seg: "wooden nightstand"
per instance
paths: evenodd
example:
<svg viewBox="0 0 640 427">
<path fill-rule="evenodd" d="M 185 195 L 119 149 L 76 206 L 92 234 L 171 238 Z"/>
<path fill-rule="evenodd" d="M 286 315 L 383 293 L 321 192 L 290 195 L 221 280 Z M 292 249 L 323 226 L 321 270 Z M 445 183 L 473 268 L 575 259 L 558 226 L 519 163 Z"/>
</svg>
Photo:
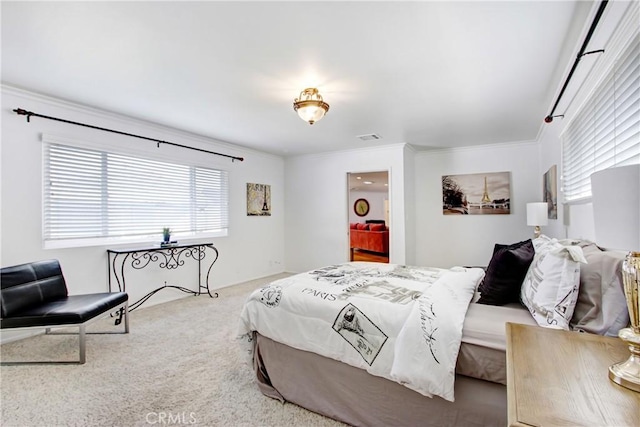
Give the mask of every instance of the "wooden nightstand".
<svg viewBox="0 0 640 427">
<path fill-rule="evenodd" d="M 610 365 L 627 359 L 629 355 L 627 347 L 620 339 L 616 338 L 510 323 L 506 323 L 507 351 L 507 373 L 508 419 L 510 426 L 640 426 L 640 394 L 622 387 L 609 380 L 608 369 Z"/>
</svg>

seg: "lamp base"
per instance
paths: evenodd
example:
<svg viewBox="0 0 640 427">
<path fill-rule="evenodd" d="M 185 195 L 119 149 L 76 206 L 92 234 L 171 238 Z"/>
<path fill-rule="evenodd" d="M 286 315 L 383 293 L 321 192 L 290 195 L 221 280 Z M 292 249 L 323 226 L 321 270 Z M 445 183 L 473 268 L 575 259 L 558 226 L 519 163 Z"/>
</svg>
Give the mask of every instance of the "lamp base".
<svg viewBox="0 0 640 427">
<path fill-rule="evenodd" d="M 631 252 L 627 254 L 622 265 L 622 276 L 625 296 L 629 312 L 630 322 L 630 327 L 619 330 L 619 338 L 628 344 L 631 355 L 627 361 L 612 365 L 609 369 L 609 378 L 616 383 L 622 386 L 640 393 L 640 300 L 639 296 L 640 280 L 640 252 Z"/>
<path fill-rule="evenodd" d="M 619 337 L 629 345 L 631 355 L 627 361 L 621 362 L 613 365 L 609 367 L 609 378 L 614 382 L 633 391 L 640 392 L 640 335 L 635 333 L 631 328 L 625 328 L 619 331 Z"/>
<path fill-rule="evenodd" d="M 534 229 L 534 238 L 539 238 L 541 234 L 541 230 L 540 226 L 535 226 Z"/>
</svg>

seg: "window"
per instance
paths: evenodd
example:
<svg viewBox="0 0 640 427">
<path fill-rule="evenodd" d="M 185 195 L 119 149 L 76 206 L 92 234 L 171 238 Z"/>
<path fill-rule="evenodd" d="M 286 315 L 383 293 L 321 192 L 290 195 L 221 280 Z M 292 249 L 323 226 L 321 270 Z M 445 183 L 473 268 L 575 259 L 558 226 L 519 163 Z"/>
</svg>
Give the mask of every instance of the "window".
<svg viewBox="0 0 640 427">
<path fill-rule="evenodd" d="M 226 235 L 228 226 L 228 175 L 226 171 L 154 160 L 128 155 L 47 142 L 44 146 L 44 197 L 43 232 L 46 247 L 79 246 L 114 242 L 159 239 L 164 227 L 170 227 L 174 236 Z"/>
<path fill-rule="evenodd" d="M 585 105 L 563 133 L 563 187 L 564 199 L 569 202 L 591 197 L 590 175 L 597 171 L 613 167 L 640 163 L 640 37 L 637 33 L 629 47 L 625 50 L 609 73 L 587 101 Z"/>
</svg>

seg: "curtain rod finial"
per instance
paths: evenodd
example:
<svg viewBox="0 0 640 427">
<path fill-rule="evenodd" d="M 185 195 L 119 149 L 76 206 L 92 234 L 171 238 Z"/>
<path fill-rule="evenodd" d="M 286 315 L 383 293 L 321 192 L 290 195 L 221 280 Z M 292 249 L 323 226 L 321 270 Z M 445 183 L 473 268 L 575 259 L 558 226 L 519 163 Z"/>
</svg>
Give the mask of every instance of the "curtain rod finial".
<svg viewBox="0 0 640 427">
<path fill-rule="evenodd" d="M 16 114 L 21 115 L 26 115 L 27 117 L 27 122 L 31 122 L 30 121 L 31 116 L 35 113 L 22 109 L 23 108 L 17 108 L 13 110 Z"/>
<path fill-rule="evenodd" d="M 553 116 L 549 115 L 545 117 L 544 120 L 545 123 L 551 123 L 555 117 L 559 117 L 564 118 L 564 115 L 555 115 Z"/>
</svg>

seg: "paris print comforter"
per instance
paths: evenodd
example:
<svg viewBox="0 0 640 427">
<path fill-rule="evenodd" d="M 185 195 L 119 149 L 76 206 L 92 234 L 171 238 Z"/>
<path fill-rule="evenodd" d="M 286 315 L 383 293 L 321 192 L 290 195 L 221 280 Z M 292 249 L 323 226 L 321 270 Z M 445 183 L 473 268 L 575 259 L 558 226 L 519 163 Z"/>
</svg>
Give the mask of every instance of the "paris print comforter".
<svg viewBox="0 0 640 427">
<path fill-rule="evenodd" d="M 250 352 L 253 331 L 288 346 L 322 355 L 368 371 L 372 374 L 396 381 L 426 396 L 439 396 L 449 401 L 454 401 L 455 365 L 461 341 L 463 323 L 471 298 L 484 273 L 482 269 L 458 267 L 447 269 L 361 262 L 354 262 L 329 266 L 275 281 L 251 294 L 244 305 L 240 318 L 238 335 Z"/>
</svg>

